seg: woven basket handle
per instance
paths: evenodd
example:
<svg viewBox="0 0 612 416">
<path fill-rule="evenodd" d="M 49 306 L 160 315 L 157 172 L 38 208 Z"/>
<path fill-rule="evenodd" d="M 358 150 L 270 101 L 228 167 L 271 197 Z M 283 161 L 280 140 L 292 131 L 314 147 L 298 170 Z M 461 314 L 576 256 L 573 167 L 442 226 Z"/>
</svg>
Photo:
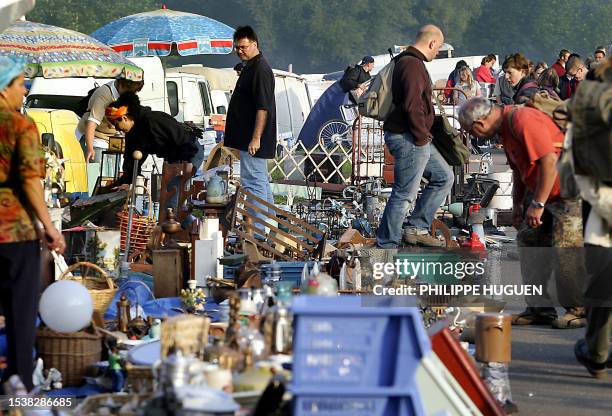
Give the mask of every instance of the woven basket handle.
<svg viewBox="0 0 612 416">
<path fill-rule="evenodd" d="M 66 278 L 68 273 L 70 273 L 78 268 L 82 266 L 88 267 L 94 269 L 104 277 L 110 289 L 115 289 L 115 286 L 112 280 L 106 272 L 96 264 L 88 262 L 78 262 L 65 269 L 58 278 L 58 280 L 62 280 Z M 68 278 L 69 281 L 73 279 Z"/>
<path fill-rule="evenodd" d="M 149 220 L 153 220 L 152 198 L 152 197 L 151 193 L 147 186 L 142 186 L 145 190 L 147 194 L 149 202 L 149 208 L 147 216 Z M 126 201 L 124 205 L 124 210 L 128 211 L 129 207 L 129 203 L 131 199 L 132 191 L 132 190 L 135 185 L 131 184 L 127 194 Z"/>
</svg>

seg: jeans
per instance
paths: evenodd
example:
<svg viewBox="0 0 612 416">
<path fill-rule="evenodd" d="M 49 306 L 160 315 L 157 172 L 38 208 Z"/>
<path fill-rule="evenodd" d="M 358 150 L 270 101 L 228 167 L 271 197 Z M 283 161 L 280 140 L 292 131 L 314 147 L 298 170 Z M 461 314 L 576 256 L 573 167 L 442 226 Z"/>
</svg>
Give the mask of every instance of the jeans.
<svg viewBox="0 0 612 416">
<path fill-rule="evenodd" d="M 112 390 L 114 392 L 120 392 L 123 390 L 125 383 L 125 377 L 122 370 L 111 370 Z"/>
<path fill-rule="evenodd" d="M 387 203 L 377 234 L 377 246 L 381 248 L 395 248 L 400 244 L 402 235 L 402 227 L 404 220 L 410 209 L 414 204 L 414 209 L 408 220 L 408 226 L 427 231 L 430 227 L 436 211 L 449 194 L 454 182 L 454 174 L 452 169 L 430 142 L 422 146 L 417 146 L 414 142 L 414 137 L 409 133 L 402 134 L 385 132 L 385 142 L 394 160 L 394 182 L 391 195 Z M 429 181 L 424 188 L 420 198 L 416 200 L 422 176 Z"/>
<path fill-rule="evenodd" d="M 267 159 L 259 158 L 251 156 L 247 151 L 240 151 L 240 178 L 242 187 L 248 192 L 274 205 L 273 196 L 269 180 Z M 247 210 L 255 216 L 265 221 L 267 217 L 251 209 Z M 261 204 L 253 201 L 253 204 L 264 211 L 273 214 L 274 212 L 269 212 L 269 210 Z M 264 224 L 258 222 L 254 222 L 254 226 L 260 230 L 264 231 Z"/>
</svg>

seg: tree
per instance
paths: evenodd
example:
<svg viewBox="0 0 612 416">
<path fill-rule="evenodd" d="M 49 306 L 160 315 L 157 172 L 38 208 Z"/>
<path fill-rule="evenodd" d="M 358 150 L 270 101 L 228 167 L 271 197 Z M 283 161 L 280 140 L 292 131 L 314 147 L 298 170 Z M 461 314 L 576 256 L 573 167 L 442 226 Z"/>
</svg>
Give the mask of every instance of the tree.
<svg viewBox="0 0 612 416">
<path fill-rule="evenodd" d="M 128 1 L 115 2 L 110 6 L 109 1 L 99 0 L 38 0 L 34 9 L 28 16 L 28 20 L 41 23 L 62 27 L 84 33 L 89 34 L 104 25 L 119 18 L 136 13 L 154 10 L 159 8 L 159 2 L 152 0 L 140 0 L 136 2 Z"/>
<path fill-rule="evenodd" d="M 420 24 L 432 23 L 437 25 L 443 30 L 445 37 L 445 42 L 450 44 L 455 48 L 459 50 L 466 46 L 464 40 L 466 32 L 475 24 L 479 24 L 478 19 L 480 17 L 483 0 L 421 0 L 415 9 L 417 18 Z"/>
<path fill-rule="evenodd" d="M 612 2 L 601 0 L 550 0 L 544 1 L 522 0 L 396 0 L 375 1 L 363 0 L 166 0 L 168 9 L 195 13 L 207 16 L 234 27 L 241 25 L 252 25 L 258 34 L 262 51 L 273 67 L 285 69 L 290 63 L 299 73 L 336 71 L 356 62 L 365 55 L 384 54 L 387 49 L 395 44 L 403 45 L 411 42 L 418 27 L 427 23 L 439 25 L 458 56 L 496 53 L 502 56 L 521 51 L 530 59 L 552 62 L 561 48 L 565 47 L 586 56 L 598 45 L 607 46 L 612 38 Z M 28 17 L 32 20 L 90 33 L 105 24 L 122 16 L 158 8 L 160 2 L 145 0 L 136 2 L 121 0 L 109 7 L 108 2 L 100 0 L 38 0 L 35 10 Z M 211 66 L 233 66 L 238 58 L 233 54 L 224 56 L 200 56 L 173 59 L 173 64 L 196 62 Z"/>
<path fill-rule="evenodd" d="M 487 0 L 483 3 L 481 15 L 465 34 L 465 54 L 475 54 L 498 53 L 502 59 L 506 54 L 521 52 L 534 61 L 554 62 L 560 49 L 566 48 L 585 56 L 591 54 L 597 45 L 606 45 L 612 37 L 612 6 L 611 2 L 590 0 L 579 2 L 567 0 L 549 0 L 545 2 L 536 2 L 528 0 L 518 0 L 502 3 L 497 0 Z"/>
</svg>

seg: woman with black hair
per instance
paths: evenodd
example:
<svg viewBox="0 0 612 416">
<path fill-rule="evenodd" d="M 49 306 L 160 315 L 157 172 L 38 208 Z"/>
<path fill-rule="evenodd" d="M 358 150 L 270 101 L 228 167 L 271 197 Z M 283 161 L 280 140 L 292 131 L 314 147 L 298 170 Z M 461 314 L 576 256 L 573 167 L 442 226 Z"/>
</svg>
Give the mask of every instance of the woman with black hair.
<svg viewBox="0 0 612 416">
<path fill-rule="evenodd" d="M 193 175 L 204 161 L 204 149 L 197 139 L 203 132 L 199 129 L 177 121 L 167 113 L 158 111 L 152 111 L 149 107 L 141 106 L 138 96 L 133 93 L 125 93 L 120 96 L 118 100 L 107 107 L 106 112 L 106 117 L 117 130 L 125 133 L 125 149 L 123 167 L 123 175 L 119 180 L 119 184 L 130 184 L 132 180 L 132 173 L 134 162 L 132 155 L 135 150 L 141 151 L 143 156 L 142 163 L 151 154 L 155 154 L 169 163 L 190 162 Z M 138 174 L 142 165 L 138 165 Z"/>
</svg>

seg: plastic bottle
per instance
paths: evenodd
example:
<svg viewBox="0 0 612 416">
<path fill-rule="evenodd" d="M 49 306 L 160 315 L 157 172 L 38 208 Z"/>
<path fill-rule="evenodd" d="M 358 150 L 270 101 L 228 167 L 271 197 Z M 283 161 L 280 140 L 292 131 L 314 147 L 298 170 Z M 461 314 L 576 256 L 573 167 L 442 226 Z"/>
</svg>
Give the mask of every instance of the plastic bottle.
<svg viewBox="0 0 612 416">
<path fill-rule="evenodd" d="M 341 268 L 339 276 L 339 290 L 347 290 L 347 279 L 346 262 L 344 262 Z"/>
<path fill-rule="evenodd" d="M 317 291 L 317 295 L 324 296 L 333 296 L 337 295 L 338 289 L 338 285 L 336 280 L 326 273 L 319 273 L 318 278 L 319 286 Z"/>
<path fill-rule="evenodd" d="M 361 276 L 361 267 L 359 259 L 355 259 L 355 263 L 353 270 L 353 282 L 355 291 L 359 291 L 362 289 Z"/>
<path fill-rule="evenodd" d="M 318 261 L 315 261 L 315 262 L 311 271 L 311 276 L 317 276 L 320 272 L 320 266 Z"/>
<path fill-rule="evenodd" d="M 472 226 L 472 232 L 477 234 L 480 241 L 484 244 L 486 240 L 485 241 L 485 236 L 484 227 L 482 223 L 474 223 Z"/>
<path fill-rule="evenodd" d="M 302 271 L 301 278 L 301 286 L 302 288 L 306 288 L 309 278 L 309 274 L 308 270 L 307 263 L 305 263 Z"/>
<path fill-rule="evenodd" d="M 270 266 L 267 270 L 267 274 L 266 279 L 268 283 L 272 282 L 276 282 L 281 280 L 281 268 L 279 264 L 275 261 L 273 260 Z"/>
</svg>

